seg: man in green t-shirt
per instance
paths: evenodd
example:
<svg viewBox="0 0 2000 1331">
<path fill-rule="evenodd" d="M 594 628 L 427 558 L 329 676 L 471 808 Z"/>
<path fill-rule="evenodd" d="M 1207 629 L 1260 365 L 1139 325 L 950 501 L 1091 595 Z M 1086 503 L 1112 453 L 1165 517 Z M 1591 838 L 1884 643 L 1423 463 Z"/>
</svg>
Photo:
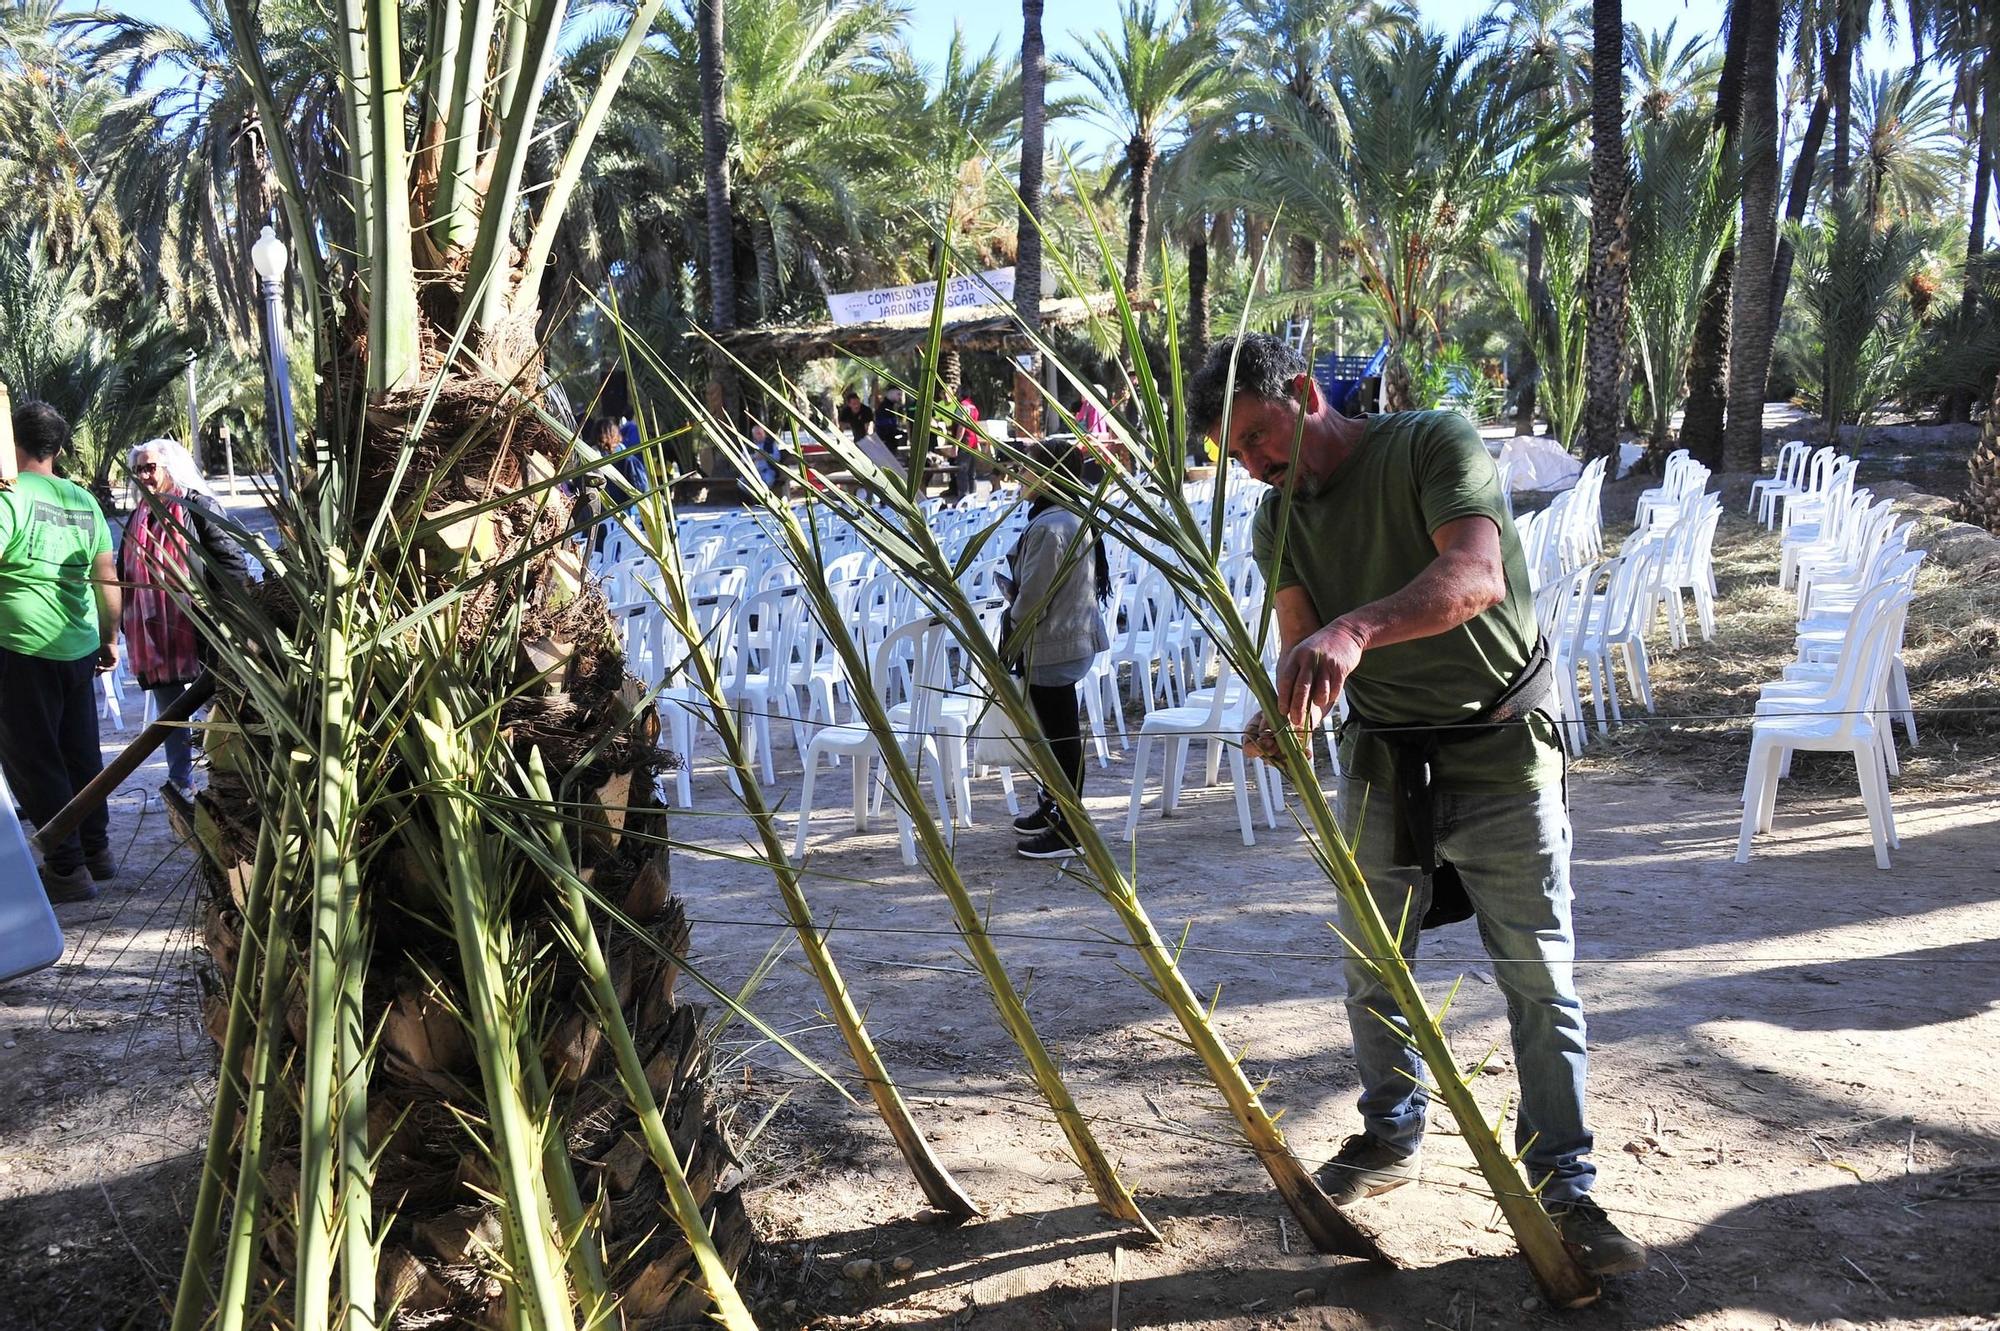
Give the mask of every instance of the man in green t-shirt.
<svg viewBox="0 0 2000 1331">
<path fill-rule="evenodd" d="M 1521 1090 L 1516 1138 L 1546 1206 L 1587 1267 L 1600 1274 L 1643 1269 L 1645 1250 L 1619 1230 L 1590 1196 L 1595 1174 L 1583 1105 L 1587 1060 L 1584 1014 L 1572 980 L 1573 941 L 1563 754 L 1552 718 L 1534 709 L 1507 723 L 1487 723 L 1495 706 L 1528 671 L 1537 635 L 1523 552 L 1499 490 L 1497 472 L 1477 432 L 1457 414 L 1424 411 L 1349 418 L 1330 408 L 1298 355 L 1276 337 L 1253 335 L 1216 344 L 1189 386 L 1190 418 L 1270 489 L 1252 527 L 1256 557 L 1272 587 L 1282 650 L 1276 684 L 1288 724 L 1307 735 L 1345 697 L 1350 708 L 1337 804 L 1357 860 L 1385 920 L 1407 919 L 1403 950 L 1414 957 L 1419 923 L 1450 884 L 1461 885 L 1507 999 Z M 1350 956 L 1344 969 L 1365 1132 L 1348 1138 L 1317 1178 L 1338 1205 L 1415 1180 L 1428 1107 L 1424 1070 L 1396 1005 L 1369 969 Z M 1260 715 L 1245 730 L 1249 750 L 1276 757 L 1275 735 Z"/>
<path fill-rule="evenodd" d="M 54 474 L 55 461 L 70 444 L 69 425 L 46 403 L 27 401 L 11 414 L 20 474 L 0 492 L 0 759 L 8 784 L 31 822 L 42 826 L 101 770 L 94 675 L 116 667 L 120 599 L 108 526 L 95 500 L 81 487 Z M 82 901 L 96 896 L 94 881 L 115 875 L 107 812 L 101 803 L 64 843 L 44 848 L 43 885 L 53 902 Z"/>
</svg>

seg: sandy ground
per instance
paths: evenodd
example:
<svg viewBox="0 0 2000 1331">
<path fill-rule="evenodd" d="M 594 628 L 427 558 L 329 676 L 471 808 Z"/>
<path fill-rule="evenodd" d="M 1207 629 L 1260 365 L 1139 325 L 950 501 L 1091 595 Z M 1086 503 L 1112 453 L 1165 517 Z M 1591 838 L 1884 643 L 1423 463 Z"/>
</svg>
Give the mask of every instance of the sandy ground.
<svg viewBox="0 0 2000 1331">
<path fill-rule="evenodd" d="M 821 783 L 811 895 L 877 1038 L 943 1160 L 987 1210 L 982 1220 L 950 1227 L 929 1214 L 878 1122 L 737 1024 L 717 1054 L 746 1128 L 784 1098 L 749 1154 L 759 1168 L 751 1208 L 770 1245 L 742 1280 L 765 1324 L 960 1328 L 1578 1326 L 1582 1327 L 2000 1327 L 2000 1122 L 1990 1064 L 2000 1041 L 2000 793 L 1920 792 L 1898 799 L 1903 845 L 1890 872 L 1875 871 L 1852 794 L 1794 794 L 1748 866 L 1731 864 L 1738 814 L 1730 795 L 1598 772 L 1574 775 L 1579 984 L 1590 1014 L 1599 1197 L 1655 1254 L 1651 1271 L 1614 1281 L 1596 1310 L 1561 1315 L 1545 1310 L 1447 1120 L 1436 1123 L 1423 1184 L 1360 1205 L 1404 1267 L 1396 1272 L 1310 1253 L 1160 1006 L 1124 971 L 1130 953 L 1108 907 L 1050 864 L 1016 860 L 997 781 L 982 781 L 956 856 L 1079 1101 L 1167 1242 L 1154 1248 L 1099 1213 L 956 943 L 937 889 L 898 859 L 892 821 L 861 835 L 847 829 L 845 772 Z M 127 869 L 98 902 L 59 909 L 72 946 L 62 965 L 0 989 L 0 1244 L 0 1330 L 163 1325 L 212 1084 L 210 1046 L 195 1024 L 187 863 L 146 791 L 162 778 L 157 763 L 120 790 L 112 810 Z M 1317 1161 L 1357 1126 L 1329 891 L 1289 824 L 1242 846 L 1227 788 L 1191 791 L 1172 820 L 1147 809 L 1136 860 L 1146 905 L 1163 934 L 1192 926 L 1183 966 L 1197 991 L 1221 990 L 1218 1018 L 1304 1154 Z M 768 875 L 712 853 L 740 851 L 745 829 L 712 762 L 702 763 L 673 869 L 707 973 L 734 986 L 784 937 Z M 1464 974 L 1449 1030 L 1466 1062 L 1505 1040 L 1504 1008 L 1472 927 L 1462 924 L 1427 936 L 1420 978 L 1435 1002 Z M 852 1082 L 809 975 L 787 954 L 755 995 L 754 1008 L 830 1072 Z M 1126 755 L 1090 773 L 1092 808 L 1104 825 L 1121 824 L 1132 773 Z M 1488 1114 L 1500 1113 L 1515 1084 L 1504 1048 L 1477 1088 Z M 796 798 L 795 759 L 773 794 Z M 865 1257 L 889 1278 L 844 1272 Z"/>
</svg>

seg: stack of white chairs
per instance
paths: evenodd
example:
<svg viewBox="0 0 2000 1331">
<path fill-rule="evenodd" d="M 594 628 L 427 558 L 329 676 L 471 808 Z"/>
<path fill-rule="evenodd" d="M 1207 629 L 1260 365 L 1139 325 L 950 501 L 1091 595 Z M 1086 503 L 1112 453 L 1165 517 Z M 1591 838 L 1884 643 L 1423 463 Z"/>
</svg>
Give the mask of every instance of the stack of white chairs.
<svg viewBox="0 0 2000 1331">
<path fill-rule="evenodd" d="M 1850 535 L 1847 524 L 1861 522 L 1875 501 L 1871 491 L 1854 487 L 1855 462 L 1847 460 L 1833 466 L 1829 484 L 1823 495 L 1804 509 L 1811 519 L 1792 522 L 1783 529 L 1779 581 L 1780 587 L 1791 587 L 1801 554 L 1809 550 L 1824 552 L 1837 549 Z"/>
<path fill-rule="evenodd" d="M 1890 868 L 1889 849 L 1899 845 L 1888 784 L 1895 752 L 1886 703 L 1893 660 L 1898 653 L 1921 553 L 1908 554 L 1889 565 L 1894 571 L 1855 600 L 1830 660 L 1803 662 L 1787 671 L 1786 680 L 1766 686 L 1759 698 L 1743 795 L 1743 814 L 1735 860 L 1747 863 L 1754 834 L 1772 830 L 1778 781 L 1786 772 L 1791 754 L 1800 751 L 1846 752 L 1852 756 L 1879 869 Z"/>
<path fill-rule="evenodd" d="M 1634 532 L 1645 533 L 1665 519 L 1669 523 L 1681 512 L 1687 495 L 1703 493 L 1711 476 L 1710 469 L 1693 459 L 1687 449 L 1678 449 L 1669 454 L 1663 469 L 1662 485 L 1642 491 L 1635 509 Z"/>
<path fill-rule="evenodd" d="M 1607 734 L 1610 724 L 1622 724 L 1624 718 L 1617 687 L 1617 666 L 1623 664 L 1628 690 L 1649 712 L 1654 710 L 1645 637 L 1654 606 L 1651 598 L 1657 585 L 1657 568 L 1664 555 L 1659 542 L 1630 542 L 1620 555 L 1594 567 L 1580 584 L 1580 604 L 1575 612 L 1571 651 L 1572 665 L 1582 669 L 1590 682 L 1593 708 L 1599 732 Z"/>
</svg>

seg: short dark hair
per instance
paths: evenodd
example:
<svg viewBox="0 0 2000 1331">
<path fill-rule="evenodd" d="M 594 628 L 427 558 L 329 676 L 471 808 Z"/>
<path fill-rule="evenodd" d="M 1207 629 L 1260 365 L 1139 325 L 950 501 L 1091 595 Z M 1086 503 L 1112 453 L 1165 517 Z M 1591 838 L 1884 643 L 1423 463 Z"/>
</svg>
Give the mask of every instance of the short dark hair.
<svg viewBox="0 0 2000 1331">
<path fill-rule="evenodd" d="M 39 461 L 49 461 L 71 446 L 73 435 L 70 426 L 53 406 L 41 400 L 28 399 L 15 406 L 12 415 L 12 426 L 17 446 L 29 456 Z"/>
<path fill-rule="evenodd" d="M 1268 334 L 1250 333 L 1239 338 L 1225 339 L 1212 344 L 1202 365 L 1190 380 L 1187 392 L 1190 424 L 1202 431 L 1219 424 L 1225 412 L 1232 354 L 1235 358 L 1234 395 L 1281 401 L 1293 399 L 1292 381 L 1307 370 L 1303 358 L 1282 339 Z"/>
</svg>

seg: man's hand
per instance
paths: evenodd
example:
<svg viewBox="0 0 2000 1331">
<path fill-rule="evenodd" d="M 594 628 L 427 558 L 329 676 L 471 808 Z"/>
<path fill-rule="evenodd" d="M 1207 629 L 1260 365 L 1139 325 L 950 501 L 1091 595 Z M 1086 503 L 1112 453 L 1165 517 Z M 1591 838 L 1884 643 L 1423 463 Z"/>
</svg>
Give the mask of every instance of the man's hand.
<svg viewBox="0 0 2000 1331">
<path fill-rule="evenodd" d="M 1331 712 L 1339 698 L 1345 681 L 1358 664 L 1367 645 L 1364 632 L 1342 617 L 1296 643 L 1281 659 L 1277 674 L 1277 690 L 1287 723 L 1295 730 L 1307 732 Z"/>
<path fill-rule="evenodd" d="M 1261 710 L 1249 714 L 1241 738 L 1241 745 L 1248 756 L 1274 761 L 1280 757 L 1277 733 L 1264 720 L 1263 714 Z"/>
<path fill-rule="evenodd" d="M 107 673 L 116 669 L 120 660 L 120 649 L 118 643 L 115 641 L 102 645 L 98 651 L 95 668 L 98 673 Z"/>
</svg>

